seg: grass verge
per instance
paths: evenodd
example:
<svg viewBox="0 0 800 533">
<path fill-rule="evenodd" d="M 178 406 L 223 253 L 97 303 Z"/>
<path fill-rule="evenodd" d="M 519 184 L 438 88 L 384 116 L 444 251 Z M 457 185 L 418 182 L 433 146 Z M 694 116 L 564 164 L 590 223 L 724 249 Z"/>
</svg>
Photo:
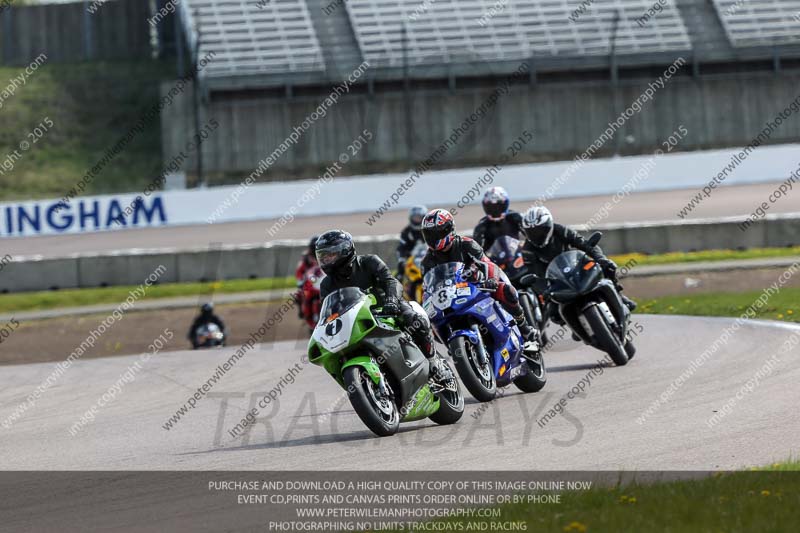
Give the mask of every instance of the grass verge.
<svg viewBox="0 0 800 533">
<path fill-rule="evenodd" d="M 561 493 L 560 503 L 538 504 L 511 504 L 495 507 L 500 510 L 500 518 L 484 519 L 457 518 L 426 523 L 416 531 L 498 531 L 512 529 L 502 526 L 525 525 L 525 531 L 569 533 L 669 532 L 674 533 L 775 533 L 796 531 L 800 520 L 800 463 L 795 461 L 777 464 L 759 470 L 715 474 L 701 479 L 640 485 L 635 483 L 607 488 L 596 486 L 587 491 Z"/>
<path fill-rule="evenodd" d="M 800 246 L 793 247 L 773 248 L 759 248 L 743 250 L 708 250 L 692 252 L 674 252 L 662 254 L 648 255 L 636 253 L 617 255 L 611 257 L 621 266 L 634 259 L 636 266 L 672 264 L 695 262 L 754 259 L 760 259 L 800 256 Z"/>
<path fill-rule="evenodd" d="M 118 304 L 126 299 L 135 286 L 119 286 L 115 287 L 75 289 L 21 293 L 0 295 L 0 312 L 27 311 L 106 304 Z M 233 280 L 204 283 L 179 283 L 152 285 L 141 300 L 151 300 L 163 298 L 181 297 L 236 293 L 290 288 L 295 286 L 295 280 L 292 276 L 284 278 L 266 278 L 250 280 Z"/>
<path fill-rule="evenodd" d="M 670 296 L 647 300 L 638 301 L 639 306 L 636 312 L 648 314 L 661 314 L 703 316 L 738 317 L 761 296 L 763 291 L 749 291 L 737 293 L 717 292 L 702 293 L 689 296 Z M 781 320 L 795 322 L 800 322 L 800 288 L 784 287 L 777 293 L 772 295 L 763 307 L 757 309 L 755 318 Z"/>
</svg>

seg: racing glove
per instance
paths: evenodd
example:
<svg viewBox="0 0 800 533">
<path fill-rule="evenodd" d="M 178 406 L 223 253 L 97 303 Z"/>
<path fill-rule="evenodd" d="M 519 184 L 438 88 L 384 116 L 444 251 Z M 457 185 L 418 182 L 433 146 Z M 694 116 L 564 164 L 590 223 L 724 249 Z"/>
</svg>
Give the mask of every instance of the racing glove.
<svg viewBox="0 0 800 533">
<path fill-rule="evenodd" d="M 387 298 L 382 308 L 382 312 L 387 315 L 391 315 L 396 316 L 399 312 L 399 302 L 394 298 Z"/>
<path fill-rule="evenodd" d="M 499 285 L 497 280 L 493 278 L 488 278 L 481 283 L 482 288 L 488 290 L 495 291 L 497 290 Z"/>
<path fill-rule="evenodd" d="M 606 258 L 600 261 L 597 261 L 603 271 L 605 276 L 610 279 L 615 280 L 617 271 L 617 265 L 611 260 Z"/>
</svg>

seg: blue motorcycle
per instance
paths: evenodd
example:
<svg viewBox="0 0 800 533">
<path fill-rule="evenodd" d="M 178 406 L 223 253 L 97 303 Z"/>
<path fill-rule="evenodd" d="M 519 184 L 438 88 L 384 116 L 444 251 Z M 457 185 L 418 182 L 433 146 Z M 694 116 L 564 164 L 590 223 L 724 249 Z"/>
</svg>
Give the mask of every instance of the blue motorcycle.
<svg viewBox="0 0 800 533">
<path fill-rule="evenodd" d="M 495 396 L 497 387 L 505 387 L 512 383 L 524 392 L 536 392 L 542 389 L 546 383 L 546 371 L 541 351 L 523 353 L 523 338 L 513 319 L 489 293 L 491 289 L 482 289 L 480 279 L 474 279 L 463 263 L 452 262 L 436 266 L 425 274 L 423 282 L 424 292 L 423 306 L 433 325 L 437 336 L 447 347 L 462 381 L 473 397 L 482 402 L 491 401 Z"/>
</svg>

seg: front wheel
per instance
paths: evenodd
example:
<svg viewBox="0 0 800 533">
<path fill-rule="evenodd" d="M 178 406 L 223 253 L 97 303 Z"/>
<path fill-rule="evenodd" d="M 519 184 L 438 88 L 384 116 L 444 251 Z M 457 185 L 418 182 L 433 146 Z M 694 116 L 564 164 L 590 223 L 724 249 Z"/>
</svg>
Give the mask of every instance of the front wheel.
<svg viewBox="0 0 800 533">
<path fill-rule="evenodd" d="M 535 327 L 539 332 L 541 348 L 547 345 L 549 341 L 546 331 L 546 321 L 543 316 L 543 312 L 537 298 L 539 297 L 526 291 L 520 293 L 520 302 L 526 319 L 530 325 Z M 543 318 L 540 321 L 536 319 L 536 312 L 537 306 L 539 309 L 539 316 Z"/>
<path fill-rule="evenodd" d="M 375 383 L 363 368 L 356 366 L 345 368 L 343 375 L 343 379 L 352 406 L 363 423 L 374 433 L 379 436 L 390 436 L 397 432 L 399 425 L 399 411 L 393 399 L 380 392 L 379 386 Z"/>
<path fill-rule="evenodd" d="M 440 403 L 439 409 L 428 418 L 434 422 L 441 425 L 447 425 L 456 423 L 462 417 L 464 409 L 464 398 L 458 381 L 455 377 L 455 372 L 449 362 L 443 359 L 440 363 L 446 365 L 453 376 L 452 382 L 455 384 L 455 391 L 447 389 L 440 392 L 438 396 Z"/>
<path fill-rule="evenodd" d="M 532 360 L 522 357 L 522 364 L 526 365 L 528 373 L 515 379 L 513 383 L 517 388 L 526 393 L 532 393 L 537 392 L 543 388 L 547 381 L 546 367 L 543 358 L 542 353 L 538 352 L 535 356 L 530 356 Z"/>
<path fill-rule="evenodd" d="M 623 366 L 627 364 L 629 358 L 621 342 L 611 330 L 600 310 L 594 304 L 585 310 L 584 315 L 588 322 L 598 347 L 607 353 L 617 366 Z"/>
<path fill-rule="evenodd" d="M 481 402 L 491 401 L 496 396 L 496 383 L 490 358 L 481 366 L 478 357 L 477 350 L 473 344 L 464 337 L 456 337 L 450 341 L 448 348 L 459 376 L 467 389 L 475 399 Z"/>
</svg>

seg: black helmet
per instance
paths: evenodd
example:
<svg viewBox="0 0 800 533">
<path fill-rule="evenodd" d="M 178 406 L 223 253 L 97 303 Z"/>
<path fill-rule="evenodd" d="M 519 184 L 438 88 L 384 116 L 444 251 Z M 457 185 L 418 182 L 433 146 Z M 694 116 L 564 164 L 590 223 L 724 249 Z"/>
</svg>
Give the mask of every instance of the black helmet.
<svg viewBox="0 0 800 533">
<path fill-rule="evenodd" d="M 313 253 L 315 250 L 317 241 L 319 237 L 318 235 L 313 235 L 315 236 L 312 236 L 309 242 L 309 248 Z"/>
<path fill-rule="evenodd" d="M 350 268 L 355 258 L 355 246 L 351 235 L 345 231 L 339 230 L 331 230 L 320 235 L 315 245 L 315 252 L 317 260 L 321 268 L 326 275 L 333 275 L 345 268 Z"/>
<path fill-rule="evenodd" d="M 205 315 L 207 315 L 213 313 L 214 308 L 213 303 L 204 303 L 201 308 L 201 312 Z"/>
<path fill-rule="evenodd" d="M 427 212 L 427 210 L 425 206 L 418 205 L 413 207 L 409 210 L 409 223 L 412 229 L 416 230 L 420 230 L 424 218 Z"/>
<path fill-rule="evenodd" d="M 423 238 L 428 246 L 435 251 L 445 251 L 450 248 L 455 239 L 455 226 L 453 217 L 451 213 L 443 209 L 434 209 L 425 216 L 422 225 L 422 232 Z"/>
<path fill-rule="evenodd" d="M 490 220 L 495 220 L 495 221 L 503 219 L 509 208 L 510 202 L 509 196 L 505 189 L 501 187 L 492 187 L 486 191 L 482 203 L 484 212 Z"/>
</svg>

